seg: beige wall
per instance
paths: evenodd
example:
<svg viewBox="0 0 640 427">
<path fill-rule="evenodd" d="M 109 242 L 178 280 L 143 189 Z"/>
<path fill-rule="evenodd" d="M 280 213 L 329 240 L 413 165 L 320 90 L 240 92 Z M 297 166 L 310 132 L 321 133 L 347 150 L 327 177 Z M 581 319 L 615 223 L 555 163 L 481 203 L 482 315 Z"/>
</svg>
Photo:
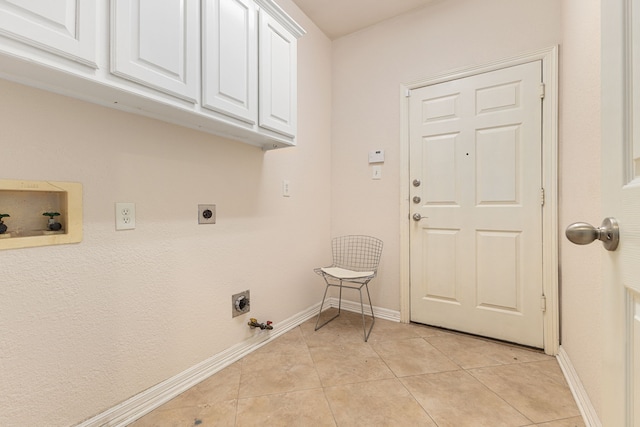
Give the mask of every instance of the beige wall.
<svg viewBox="0 0 640 427">
<path fill-rule="evenodd" d="M 569 224 L 579 221 L 585 221 L 598 226 L 602 222 L 600 200 L 600 180 L 601 176 L 600 157 L 601 124 L 600 119 L 600 0 L 562 0 L 563 29 L 561 52 L 560 96 L 561 100 L 560 117 L 560 226 L 562 234 Z M 604 251 L 599 243 L 586 246 L 575 246 L 562 236 L 560 240 L 561 282 L 562 345 L 576 369 L 593 405 L 601 413 L 602 364 L 602 292 L 601 257 Z"/>
<path fill-rule="evenodd" d="M 409 184 L 400 182 L 400 85 L 444 73 L 450 70 L 482 64 L 558 44 L 561 36 L 560 3 L 556 0 L 491 0 L 479 2 L 475 0 L 437 1 L 420 11 L 405 15 L 335 41 L 333 62 L 332 193 L 334 234 L 357 232 L 373 233 L 385 241 L 381 275 L 371 287 L 375 305 L 395 310 L 400 310 L 400 267 L 399 263 L 400 241 L 400 186 Z M 372 180 L 367 158 L 368 150 L 384 148 L 386 157 L 380 182 Z"/>
<path fill-rule="evenodd" d="M 0 80 L 0 177 L 7 179 L 75 181 L 84 185 L 84 240 L 81 244 L 2 251 L 0 259 L 0 425 L 64 426 L 78 423 L 248 338 L 247 316 L 231 319 L 231 293 L 251 289 L 251 314 L 261 320 L 283 321 L 320 301 L 323 288 L 311 269 L 329 258 L 330 212 L 330 171 L 331 43 L 289 2 L 281 3 L 309 32 L 299 43 L 299 147 L 263 153 L 258 148 L 131 114 L 124 113 Z M 137 230 L 114 231 L 114 204 L 117 200 L 137 203 Z M 218 224 L 197 226 L 198 203 L 217 203 Z M 281 180 L 291 181 L 292 197 L 281 197 Z"/>
<path fill-rule="evenodd" d="M 587 220 L 599 224 L 599 83 L 599 0 L 441 0 L 413 13 L 399 17 L 335 41 L 333 51 L 332 192 L 332 231 L 334 235 L 353 232 L 373 233 L 386 241 L 381 274 L 371 286 L 374 305 L 396 310 L 400 310 L 400 187 L 409 183 L 400 183 L 400 85 L 460 68 L 483 64 L 554 45 L 560 45 L 560 136 L 559 140 L 560 184 L 560 234 L 570 222 Z M 595 405 L 599 405 L 600 377 L 600 308 L 599 249 L 572 246 L 561 235 L 562 329 L 563 344 Z M 384 149 L 386 156 L 381 182 L 372 180 L 366 152 L 373 149 Z"/>
<path fill-rule="evenodd" d="M 229 295 L 248 288 L 252 290 L 252 313 L 261 320 L 282 321 L 319 301 L 323 289 L 309 271 L 320 262 L 329 262 L 328 237 L 344 233 L 369 233 L 381 237 L 386 243 L 379 279 L 371 286 L 374 305 L 399 311 L 400 194 L 399 85 L 462 67 L 477 65 L 557 44 L 561 45 L 560 228 L 578 219 L 599 223 L 599 94 L 598 0 L 438 0 L 424 9 L 330 43 L 289 0 L 278 2 L 310 32 L 299 41 L 299 147 L 271 152 L 172 125 L 0 81 L 0 178 L 79 181 L 84 185 L 84 241 L 79 245 L 0 251 L 0 425 L 70 425 L 98 413 L 238 343 L 250 335 L 243 318 L 230 319 Z M 561 238 L 563 344 L 597 407 L 599 400 L 599 249 L 570 246 Z M 135 231 L 114 232 L 113 202 L 136 202 L 138 227 Z M 218 225 L 196 226 L 194 214 L 197 203 L 217 203 Z M 387 151 L 381 181 L 372 181 L 366 154 L 374 148 Z M 292 198 L 280 197 L 281 179 L 291 180 Z"/>
</svg>

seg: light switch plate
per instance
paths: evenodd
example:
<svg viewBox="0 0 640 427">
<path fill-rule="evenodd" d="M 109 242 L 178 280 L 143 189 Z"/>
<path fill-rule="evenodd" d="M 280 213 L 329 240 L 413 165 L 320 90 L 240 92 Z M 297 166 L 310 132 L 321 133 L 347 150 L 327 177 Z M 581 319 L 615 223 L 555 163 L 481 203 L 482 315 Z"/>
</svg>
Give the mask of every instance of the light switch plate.
<svg viewBox="0 0 640 427">
<path fill-rule="evenodd" d="M 285 197 L 289 197 L 291 196 L 290 187 L 290 181 L 288 180 L 283 180 L 282 183 L 282 196 Z"/>
<path fill-rule="evenodd" d="M 382 171 L 382 166 L 380 165 L 374 165 L 372 168 L 372 179 L 377 180 L 378 180 L 382 179 L 382 175 L 381 177 Z"/>
</svg>

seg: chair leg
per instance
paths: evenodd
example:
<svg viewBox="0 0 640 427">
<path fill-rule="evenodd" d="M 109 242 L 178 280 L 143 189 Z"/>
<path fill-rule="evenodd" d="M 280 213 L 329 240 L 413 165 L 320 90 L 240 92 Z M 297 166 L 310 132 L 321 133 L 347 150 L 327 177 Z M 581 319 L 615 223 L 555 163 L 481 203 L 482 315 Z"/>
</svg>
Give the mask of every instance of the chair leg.
<svg viewBox="0 0 640 427">
<path fill-rule="evenodd" d="M 339 309 L 337 314 L 320 325 L 318 327 L 318 325 L 326 297 L 327 292 L 330 286 L 333 286 L 329 284 L 327 284 L 323 297 L 323 298 L 320 309 L 318 314 L 316 323 L 314 331 L 315 330 L 316 331 L 324 326 L 328 323 L 333 320 L 340 315 L 340 309 Z M 340 291 L 342 291 L 342 287 L 340 287 Z"/>
<path fill-rule="evenodd" d="M 359 288 L 360 296 L 361 310 L 363 326 L 364 337 L 364 341 L 367 342 L 374 325 L 375 321 L 371 299 L 367 284 L 362 285 L 365 287 L 367 294 L 371 311 L 372 322 L 368 332 L 367 332 L 364 312 L 364 308 L 362 296 L 362 286 Z"/>
</svg>

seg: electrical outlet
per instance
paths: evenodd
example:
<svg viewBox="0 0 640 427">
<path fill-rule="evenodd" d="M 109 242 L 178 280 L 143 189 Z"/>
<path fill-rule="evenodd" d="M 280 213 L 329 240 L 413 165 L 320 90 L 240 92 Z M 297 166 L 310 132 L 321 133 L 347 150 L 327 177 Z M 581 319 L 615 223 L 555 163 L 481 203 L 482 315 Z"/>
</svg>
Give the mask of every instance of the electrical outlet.
<svg viewBox="0 0 640 427">
<path fill-rule="evenodd" d="M 124 230 L 135 229 L 136 225 L 135 216 L 135 203 L 115 203 L 115 220 L 116 230 Z"/>
<path fill-rule="evenodd" d="M 216 204 L 198 204 L 198 224 L 216 224 Z"/>
<path fill-rule="evenodd" d="M 282 196 L 285 197 L 289 197 L 291 196 L 290 189 L 290 181 L 288 180 L 283 180 L 282 183 Z"/>
<path fill-rule="evenodd" d="M 232 295 L 232 317 L 236 317 L 243 314 L 250 312 L 250 291 L 246 290 L 237 294 Z"/>
</svg>

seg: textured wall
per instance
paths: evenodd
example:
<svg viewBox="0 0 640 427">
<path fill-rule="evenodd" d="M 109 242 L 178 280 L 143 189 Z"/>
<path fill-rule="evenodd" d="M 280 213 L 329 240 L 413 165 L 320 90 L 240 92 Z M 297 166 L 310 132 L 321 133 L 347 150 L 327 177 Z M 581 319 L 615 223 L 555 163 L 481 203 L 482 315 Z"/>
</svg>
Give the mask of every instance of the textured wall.
<svg viewBox="0 0 640 427">
<path fill-rule="evenodd" d="M 558 44 L 560 40 L 560 2 L 553 0 L 489 0 L 480 2 L 473 0 L 435 1 L 423 9 L 334 41 L 333 82 L 332 176 L 333 226 L 334 235 L 356 231 L 371 233 L 385 240 L 382 272 L 372 286 L 374 304 L 396 310 L 400 310 L 400 263 L 400 187 L 409 183 L 400 183 L 400 85 L 463 67 L 478 65 Z M 384 149 L 386 157 L 380 182 L 372 180 L 366 154 L 373 149 Z"/>
<path fill-rule="evenodd" d="M 560 226 L 562 233 L 569 224 L 579 221 L 585 221 L 599 226 L 602 221 L 600 199 L 601 189 L 600 142 L 601 138 L 600 79 L 600 0 L 566 0 L 562 2 L 563 37 L 561 69 L 560 148 Z M 601 260 L 603 250 L 601 245 L 575 246 L 562 235 L 560 240 L 561 282 L 562 346 L 569 356 L 583 383 L 596 410 L 601 411 L 602 333 L 602 283 Z"/>
<path fill-rule="evenodd" d="M 0 80 L 0 176 L 7 179 L 77 181 L 84 185 L 84 240 L 81 244 L 0 251 L 0 426 L 31 425 L 62 426 L 76 424 L 246 339 L 250 335 L 245 316 L 231 319 L 230 294 L 250 288 L 252 293 L 252 316 L 277 323 L 319 302 L 323 289 L 311 269 L 329 258 L 330 216 L 330 42 L 287 1 L 282 4 L 309 32 L 299 42 L 299 147 L 264 153 L 258 148 L 154 120 L 109 109 Z M 136 202 L 137 230 L 114 231 L 114 205 L 115 201 Z M 197 225 L 197 203 L 217 203 L 217 225 Z M 281 180 L 291 181 L 292 197 L 281 197 Z"/>
<path fill-rule="evenodd" d="M 396 310 L 400 309 L 400 229 L 400 186 L 409 184 L 400 182 L 400 85 L 460 68 L 483 64 L 556 44 L 560 44 L 560 123 L 559 154 L 560 182 L 560 233 L 571 222 L 582 221 L 600 224 L 600 191 L 599 140 L 600 136 L 599 97 L 599 0 L 556 0 L 441 0 L 413 13 L 399 17 L 335 41 L 333 49 L 332 200 L 334 204 L 332 226 L 334 235 L 355 231 L 373 233 L 386 241 L 382 272 L 371 287 L 374 304 Z M 598 350 L 600 345 L 600 249 L 595 246 L 577 247 L 567 243 L 562 234 L 560 241 L 562 340 L 595 406 L 599 407 L 601 357 Z M 373 149 L 384 149 L 386 156 L 381 181 L 372 181 L 366 153 Z"/>
</svg>

